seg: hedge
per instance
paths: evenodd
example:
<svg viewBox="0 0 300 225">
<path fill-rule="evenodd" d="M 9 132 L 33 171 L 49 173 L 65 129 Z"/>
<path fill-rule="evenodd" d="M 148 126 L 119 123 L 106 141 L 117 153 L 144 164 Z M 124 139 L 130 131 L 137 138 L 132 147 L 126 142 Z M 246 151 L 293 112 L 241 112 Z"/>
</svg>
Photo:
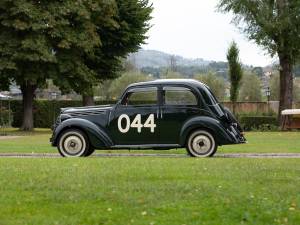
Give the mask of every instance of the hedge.
<svg viewBox="0 0 300 225">
<path fill-rule="evenodd" d="M 58 101 L 40 100 L 35 100 L 34 103 L 34 127 L 45 128 L 50 128 L 55 121 L 59 113 L 61 108 L 72 107 L 77 107 L 82 106 L 82 101 L 74 101 L 62 100 Z M 277 126 L 277 119 L 276 115 L 272 116 L 260 116 L 240 115 L 239 120 L 242 126 L 246 130 L 259 129 L 261 125 L 266 125 Z M 20 127 L 22 122 L 22 100 L 11 100 L 10 105 L 12 117 L 12 127 Z M 1 120 L 7 123 L 8 119 L 8 105 L 9 101 L 3 100 L 2 102 L 3 112 Z M 98 105 L 114 104 L 114 101 L 99 101 L 94 103 Z"/>
<path fill-rule="evenodd" d="M 7 127 L 11 126 L 12 118 L 13 118 L 12 113 L 12 112 L 7 109 L 1 108 L 0 111 L 0 127 L 5 126 L 9 126 Z"/>
<path fill-rule="evenodd" d="M 248 131 L 251 130 L 255 129 L 259 129 L 262 127 L 267 127 L 265 126 L 274 127 L 278 126 L 277 116 L 240 116 L 239 119 L 239 121 L 244 130 Z"/>
<path fill-rule="evenodd" d="M 34 117 L 34 127 L 45 128 L 51 128 L 57 117 L 60 112 L 60 108 L 73 107 L 78 107 L 82 106 L 82 101 L 70 101 L 66 100 L 60 101 L 36 100 L 33 107 Z M 22 123 L 22 100 L 10 100 L 10 106 L 12 113 L 12 127 L 20 127 Z M 103 101 L 99 102 L 94 102 L 98 105 L 114 104 L 114 101 Z M 4 108 L 8 109 L 9 102 L 3 99 L 2 104 Z"/>
</svg>

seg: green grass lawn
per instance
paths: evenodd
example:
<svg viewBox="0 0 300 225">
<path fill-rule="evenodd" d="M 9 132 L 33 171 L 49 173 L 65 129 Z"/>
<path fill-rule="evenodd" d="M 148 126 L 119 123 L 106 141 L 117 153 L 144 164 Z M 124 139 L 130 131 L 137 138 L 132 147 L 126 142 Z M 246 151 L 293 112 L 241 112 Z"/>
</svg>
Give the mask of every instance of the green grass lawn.
<svg viewBox="0 0 300 225">
<path fill-rule="evenodd" d="M 193 224 L 221 225 L 248 224 L 266 225 L 273 224 L 287 224 L 296 225 L 300 224 L 300 159 L 234 159 L 222 158 L 206 159 L 184 158 L 155 158 L 149 157 L 129 158 L 77 158 L 73 159 L 59 158 L 26 159 L 6 158 L 0 158 L 0 225 L 30 224 L 58 224 L 65 225 L 94 224 L 117 225 L 135 224 L 139 225 L 148 224 L 168 224 L 172 225 Z M 300 152 L 300 133 L 295 132 L 285 133 L 258 133 L 252 132 L 247 134 L 249 143 L 244 145 L 228 146 L 221 147 L 219 152 Z M 0 152 L 58 152 L 55 148 L 50 147 L 49 143 L 50 131 L 39 129 L 29 135 L 13 130 L 5 131 L 10 135 L 22 136 L 15 139 L 0 140 Z M 158 151 L 164 153 L 179 153 L 186 154 L 184 150 Z"/>
<path fill-rule="evenodd" d="M 250 132 L 245 135 L 248 141 L 248 144 L 236 145 L 232 145 L 219 147 L 218 153 L 260 153 L 300 153 L 300 132 Z M 8 135 L 13 135 L 22 136 L 15 139 L 0 140 L 0 152 L 25 152 L 29 153 L 33 152 L 40 153 L 56 153 L 57 149 L 50 146 L 49 139 L 51 134 L 49 130 L 45 129 L 38 129 L 34 132 L 29 134 L 17 131 L 16 129 L 5 130 Z M 181 153 L 185 154 L 187 152 L 183 150 L 159 151 L 146 151 L 150 153 L 156 152 L 167 153 Z M 112 152 L 128 152 L 126 151 L 109 151 Z M 140 151 L 130 151 L 133 152 L 142 152 Z M 108 152 L 107 150 L 102 152 Z"/>
<path fill-rule="evenodd" d="M 275 224 L 300 224 L 300 195 L 299 191 L 300 183 L 300 159 L 239 159 L 149 158 L 110 158 L 66 159 L 62 158 L 50 159 L 2 159 L 0 161 L 0 224 L 6 225 L 27 224 L 118 224 L 122 225 L 127 224 L 169 224 L 173 225 L 190 224 L 210 224 L 215 225 L 254 224 L 258 225 Z"/>
</svg>

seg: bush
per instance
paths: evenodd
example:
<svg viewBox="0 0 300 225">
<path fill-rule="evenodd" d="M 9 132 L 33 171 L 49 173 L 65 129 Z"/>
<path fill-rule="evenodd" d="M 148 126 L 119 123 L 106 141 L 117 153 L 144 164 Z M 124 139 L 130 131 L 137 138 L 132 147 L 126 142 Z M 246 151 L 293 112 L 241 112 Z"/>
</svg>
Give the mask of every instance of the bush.
<svg viewBox="0 0 300 225">
<path fill-rule="evenodd" d="M 51 128 L 51 127 L 55 121 L 59 113 L 61 108 L 74 107 L 78 107 L 82 106 L 82 101 L 66 101 L 68 100 L 62 101 L 55 101 L 41 100 L 38 100 L 34 101 L 33 111 L 34 115 L 34 127 L 43 128 Z M 20 127 L 22 123 L 22 101 L 20 100 L 12 100 L 11 99 L 10 104 L 12 115 L 13 120 L 11 125 L 14 127 Z M 115 103 L 116 102 L 110 101 L 102 101 L 100 102 L 94 102 L 98 105 L 103 105 Z M 3 105 L 7 108 L 8 108 L 8 101 L 3 101 Z"/>
<path fill-rule="evenodd" d="M 11 126 L 12 118 L 12 112 L 7 109 L 1 109 L 0 112 L 0 127 L 3 126 Z"/>
<path fill-rule="evenodd" d="M 265 131 L 268 130 L 272 130 L 277 129 L 274 127 L 278 127 L 278 123 L 277 118 L 276 116 L 240 116 L 239 119 L 239 121 L 244 130 L 248 131 L 251 130 L 261 130 Z"/>
</svg>

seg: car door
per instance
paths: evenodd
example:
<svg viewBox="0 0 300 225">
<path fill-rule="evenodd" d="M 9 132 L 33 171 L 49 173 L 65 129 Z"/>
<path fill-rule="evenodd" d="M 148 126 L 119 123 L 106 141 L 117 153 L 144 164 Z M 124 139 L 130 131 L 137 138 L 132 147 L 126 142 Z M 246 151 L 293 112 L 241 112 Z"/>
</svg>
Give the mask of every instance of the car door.
<svg viewBox="0 0 300 225">
<path fill-rule="evenodd" d="M 159 130 L 157 118 L 159 114 L 158 93 L 158 87 L 154 86 L 148 87 L 135 87 L 128 89 L 123 98 L 117 105 L 113 113 L 111 123 L 110 121 L 109 129 L 114 141 L 115 145 L 138 145 L 157 144 L 159 137 Z"/>
<path fill-rule="evenodd" d="M 196 97 L 198 96 L 196 92 L 188 87 L 182 86 L 164 86 L 162 89 L 162 103 L 160 115 L 160 142 L 163 144 L 179 144 L 181 128 L 187 120 L 197 115 L 201 114 L 200 106 L 202 102 Z"/>
</svg>

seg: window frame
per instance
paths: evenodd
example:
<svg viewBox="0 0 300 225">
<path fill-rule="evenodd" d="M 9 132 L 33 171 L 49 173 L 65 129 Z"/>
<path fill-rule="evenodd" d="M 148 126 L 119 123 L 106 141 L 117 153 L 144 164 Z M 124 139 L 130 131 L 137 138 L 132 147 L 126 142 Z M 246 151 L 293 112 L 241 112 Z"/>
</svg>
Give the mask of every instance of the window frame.
<svg viewBox="0 0 300 225">
<path fill-rule="evenodd" d="M 150 106 L 148 107 L 158 106 L 159 104 L 159 87 L 157 86 L 143 86 L 139 87 L 136 86 L 132 87 L 131 87 L 126 90 L 121 99 L 119 102 L 119 105 L 123 107 L 145 107 Z M 131 105 L 127 103 L 128 104 L 124 104 L 124 100 L 125 102 L 126 98 L 130 98 L 130 96 L 134 93 L 144 92 L 148 92 L 151 91 L 156 92 L 156 103 L 154 104 L 143 104 Z M 127 100 L 128 102 L 128 99 Z"/>
<path fill-rule="evenodd" d="M 185 85 L 177 85 L 171 84 L 173 85 L 165 85 L 161 87 L 161 96 L 162 106 L 164 106 L 169 107 L 167 106 L 176 107 L 199 107 L 201 104 L 201 102 L 199 98 L 199 93 L 197 91 L 190 87 Z M 192 105 L 182 104 L 166 104 L 165 97 L 166 91 L 165 89 L 168 88 L 172 88 L 185 89 L 189 91 L 194 95 L 196 102 L 197 103 Z"/>
</svg>

